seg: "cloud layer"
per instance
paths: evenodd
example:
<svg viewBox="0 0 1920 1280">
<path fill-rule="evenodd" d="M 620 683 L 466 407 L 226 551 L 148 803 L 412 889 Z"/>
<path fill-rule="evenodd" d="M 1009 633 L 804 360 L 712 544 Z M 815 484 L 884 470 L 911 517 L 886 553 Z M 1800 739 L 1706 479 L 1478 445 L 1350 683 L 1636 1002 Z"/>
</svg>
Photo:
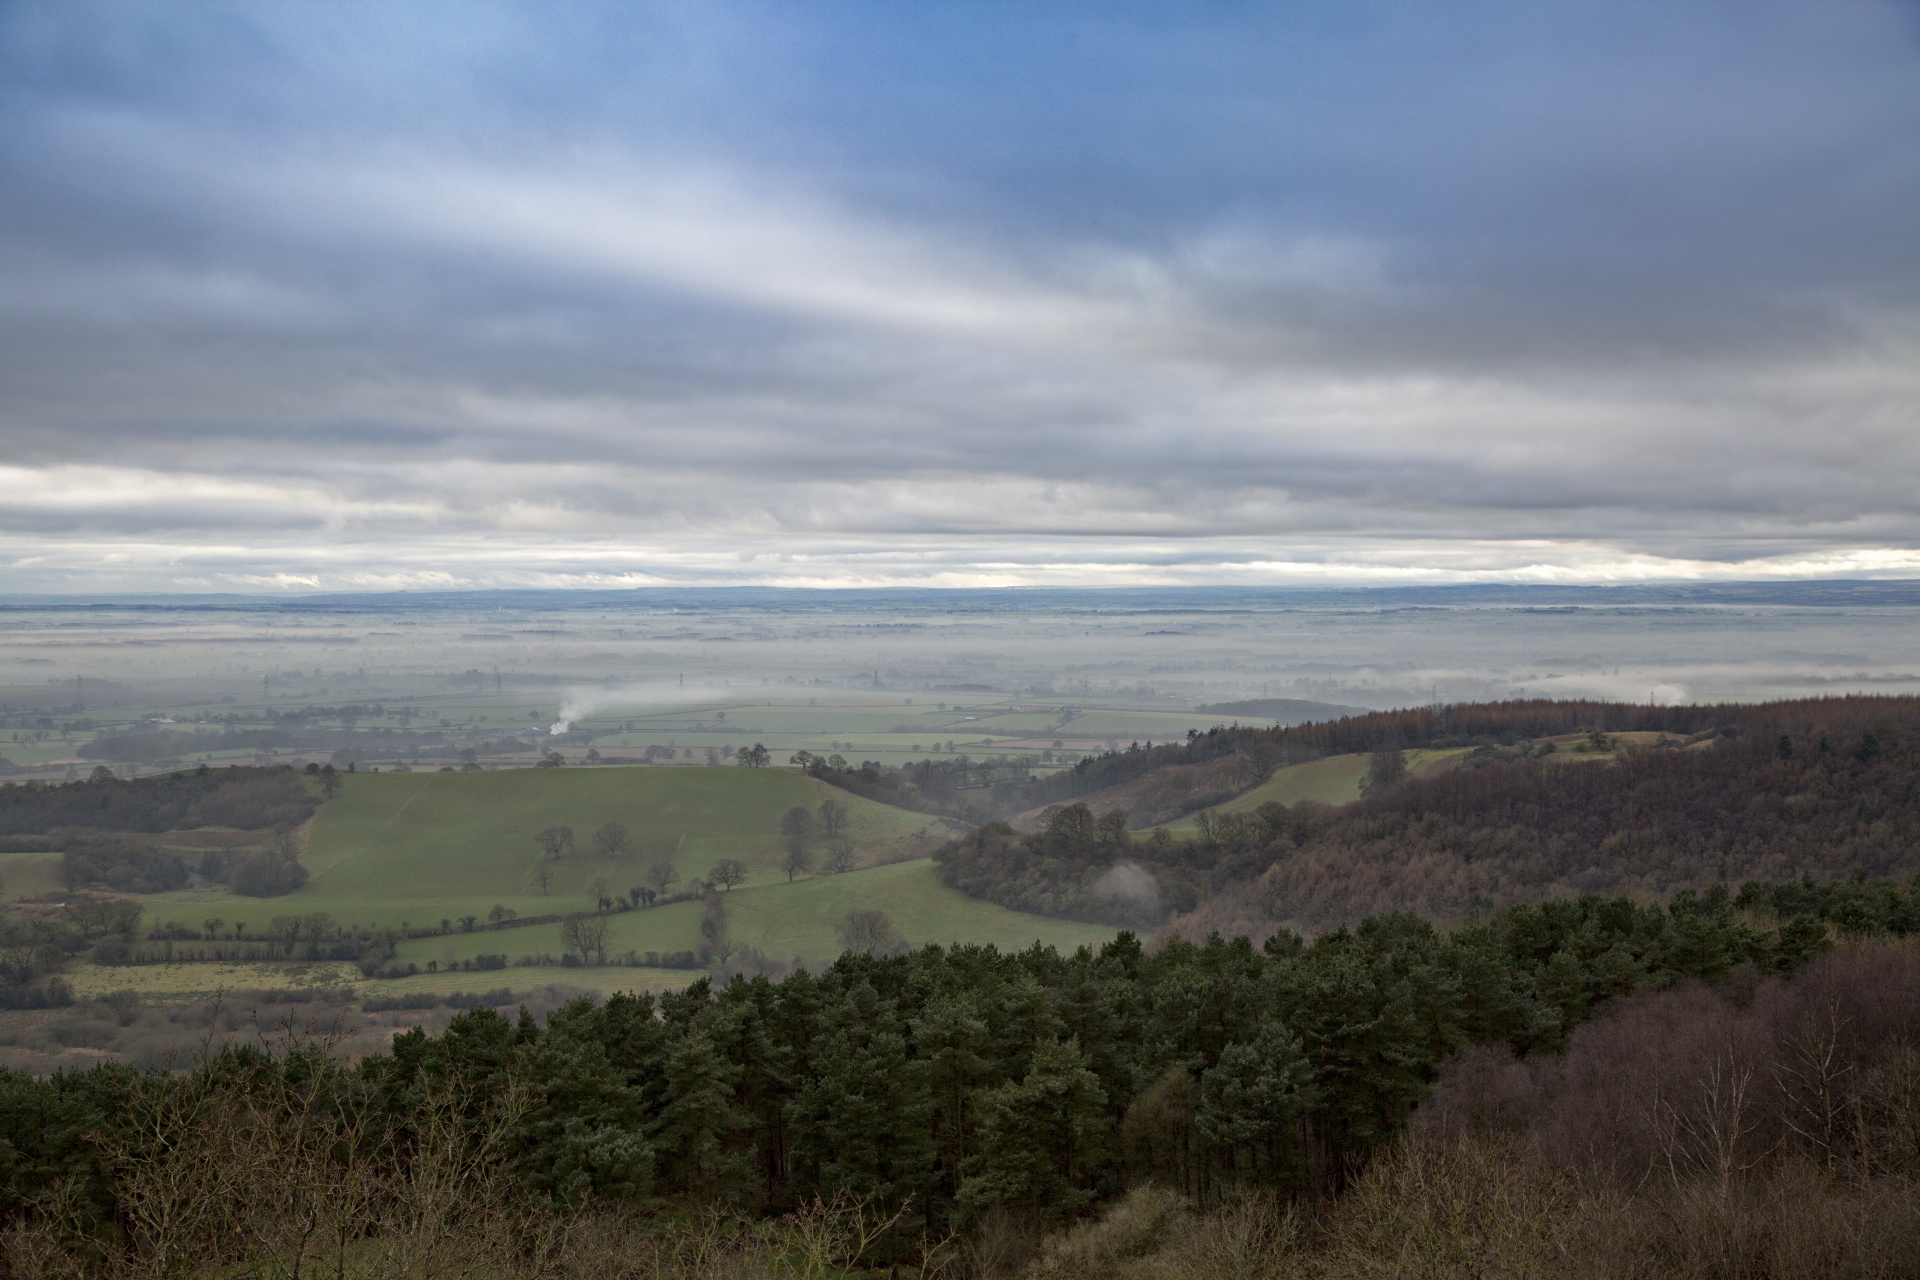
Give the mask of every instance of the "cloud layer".
<svg viewBox="0 0 1920 1280">
<path fill-rule="evenodd" d="M 1045 5 L 481 6 L 87 5 L 49 2 L 0 9 L 0 590 L 766 582 L 805 584 L 1585 580 L 1920 574 L 1920 18 L 1899 3 L 1286 6 L 1284 12 Z"/>
</svg>

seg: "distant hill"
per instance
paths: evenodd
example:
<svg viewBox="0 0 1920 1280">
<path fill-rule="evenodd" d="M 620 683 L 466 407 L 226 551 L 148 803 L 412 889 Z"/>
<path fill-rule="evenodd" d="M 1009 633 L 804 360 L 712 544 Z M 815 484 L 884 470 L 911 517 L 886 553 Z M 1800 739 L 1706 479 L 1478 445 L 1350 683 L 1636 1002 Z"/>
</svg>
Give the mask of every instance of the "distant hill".
<svg viewBox="0 0 1920 1280">
<path fill-rule="evenodd" d="M 1276 925 L 1311 930 L 1397 910 L 1456 920 L 1514 902 L 1581 893 L 1650 895 L 1748 880 L 1839 879 L 1857 873 L 1906 877 L 1920 868 L 1920 698 L 1852 697 L 1737 706 L 1664 708 L 1585 703 L 1512 702 L 1371 715 L 1307 729 L 1225 732 L 1180 745 L 1180 753 L 1237 745 L 1241 754 L 1319 750 L 1326 756 L 1400 747 L 1449 750 L 1446 763 L 1345 805 L 1264 803 L 1246 812 L 1222 812 L 1198 828 L 1196 840 L 1140 839 L 1080 807 L 1031 837 L 992 823 L 935 854 L 948 885 L 1006 906 L 1137 925 L 1169 919 L 1190 935 L 1270 932 Z"/>
<path fill-rule="evenodd" d="M 1242 720 L 1270 719 L 1285 727 L 1352 716 L 1372 715 L 1372 708 L 1305 700 L 1281 698 L 1264 698 L 1203 705 L 1196 708 L 1199 713 L 1232 717 Z"/>
</svg>

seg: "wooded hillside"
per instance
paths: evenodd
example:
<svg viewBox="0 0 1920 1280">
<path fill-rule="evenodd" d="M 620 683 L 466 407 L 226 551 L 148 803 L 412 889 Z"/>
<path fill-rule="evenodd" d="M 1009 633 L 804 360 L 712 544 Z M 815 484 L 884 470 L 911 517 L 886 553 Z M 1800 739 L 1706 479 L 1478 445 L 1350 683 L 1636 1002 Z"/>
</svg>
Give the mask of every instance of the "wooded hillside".
<svg viewBox="0 0 1920 1280">
<path fill-rule="evenodd" d="M 0 836 L 48 833 L 64 829 L 152 833 L 209 826 L 255 829 L 299 823 L 311 816 L 320 799 L 293 770 L 285 766 L 202 768 L 133 780 L 118 779 L 105 772 L 87 780 L 63 783 L 0 784 Z"/>
<path fill-rule="evenodd" d="M 1392 713 L 1288 730 L 1205 734 L 1171 754 L 1238 746 L 1248 752 L 1393 752 L 1401 746 L 1472 746 L 1461 765 L 1375 787 L 1362 802 L 1334 810 L 1304 802 L 1209 821 L 1197 841 L 1134 838 L 1120 819 L 1067 805 L 1031 838 L 991 823 L 936 853 L 947 883 L 1017 909 L 1139 925 L 1183 914 L 1187 932 L 1264 933 L 1279 924 L 1311 929 L 1397 909 L 1456 919 L 1506 903 L 1565 893 L 1637 891 L 1654 894 L 1740 880 L 1909 874 L 1920 869 L 1920 699 L 1849 698 L 1710 708 L 1623 707 L 1615 704 L 1525 702 Z M 1584 731 L 1605 753 L 1578 760 L 1523 749 L 1532 737 Z M 1623 749 L 1609 733 L 1660 733 L 1653 743 Z"/>
<path fill-rule="evenodd" d="M 970 946 L 891 957 L 847 954 L 822 974 L 694 986 L 679 994 L 575 1002 L 541 1025 L 476 1009 L 440 1034 L 403 1033 L 388 1054 L 346 1065 L 307 1043 L 278 1058 L 249 1047 L 217 1055 L 197 1072 L 140 1074 L 117 1066 L 38 1079 L 0 1072 L 0 1229 L 32 1229 L 43 1256 L 108 1260 L 61 1274 L 110 1274 L 112 1259 L 162 1256 L 181 1274 L 259 1263 L 262 1250 L 349 1250 L 357 1240 L 415 1230 L 411 1219 L 364 1216 L 366 1204 L 413 1205 L 418 1173 L 457 1157 L 462 1198 L 433 1210 L 484 1235 L 500 1206 L 724 1206 L 735 1213 L 788 1212 L 818 1197 L 855 1196 L 904 1215 L 880 1260 L 911 1259 L 921 1230 L 972 1229 L 1000 1214 L 1045 1225 L 1146 1181 L 1204 1195 L 1240 1187 L 1290 1195 L 1335 1189 L 1402 1128 L 1449 1058 L 1470 1043 L 1526 1054 L 1556 1049 L 1595 1007 L 1636 990 L 1796 970 L 1840 933 L 1907 936 L 1920 926 L 1920 901 L 1904 886 L 1864 883 L 1812 896 L 1757 886 L 1747 902 L 1786 913 L 1748 921 L 1727 893 L 1680 894 L 1666 907 L 1593 899 L 1516 908 L 1450 935 L 1413 916 L 1379 917 L 1304 944 L 1295 936 L 1145 949 L 1131 936 L 1068 957 L 1040 946 L 1016 955 Z"/>
</svg>

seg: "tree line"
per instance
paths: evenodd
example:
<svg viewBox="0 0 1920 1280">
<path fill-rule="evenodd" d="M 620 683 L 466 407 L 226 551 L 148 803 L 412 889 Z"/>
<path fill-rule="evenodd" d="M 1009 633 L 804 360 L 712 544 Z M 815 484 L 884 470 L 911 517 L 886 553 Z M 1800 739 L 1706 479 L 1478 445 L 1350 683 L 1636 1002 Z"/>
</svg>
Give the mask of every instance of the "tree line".
<svg viewBox="0 0 1920 1280">
<path fill-rule="evenodd" d="M 0 836 L 52 833 L 66 829 L 154 833 L 218 825 L 248 829 L 298 825 L 311 816 L 320 799 L 291 766 L 211 768 L 205 765 L 193 770 L 132 780 L 118 779 L 101 766 L 88 779 L 66 783 L 29 782 L 0 784 Z"/>
<path fill-rule="evenodd" d="M 1306 942 L 1292 934 L 1146 949 L 1132 934 L 1067 956 L 1040 945 L 1014 955 L 979 945 L 845 955 L 822 972 L 691 986 L 682 992 L 575 1001 L 540 1024 L 473 1009 L 435 1036 L 416 1029 L 352 1066 L 230 1048 L 185 1075 L 106 1066 L 39 1079 L 0 1073 L 0 1218 L 19 1224 L 58 1211 L 73 1231 L 113 1242 L 139 1208 L 126 1200 L 130 1166 L 101 1155 L 184 1138 L 139 1128 L 158 1100 L 175 1100 L 187 1129 L 232 1090 L 265 1097 L 288 1078 L 325 1087 L 275 1123 L 307 1125 L 352 1116 L 354 1133 L 324 1160 L 407 1158 L 448 1114 L 458 1117 L 456 1140 L 495 1164 L 520 1192 L 559 1204 L 719 1205 L 747 1215 L 786 1212 L 819 1196 L 854 1195 L 894 1213 L 902 1231 L 964 1229 L 998 1213 L 1037 1223 L 1060 1221 L 1149 1180 L 1209 1197 L 1248 1187 L 1291 1196 L 1336 1188 L 1399 1131 L 1452 1055 L 1473 1044 L 1527 1056 L 1558 1049 L 1594 1009 L 1635 991 L 1797 969 L 1842 932 L 1911 934 L 1920 923 L 1918 887 L 1868 881 L 1847 892 L 1778 885 L 1677 894 L 1664 906 L 1593 897 L 1516 906 L 1449 933 L 1414 915 L 1377 916 Z"/>
<path fill-rule="evenodd" d="M 1156 772 L 1232 759 L 1241 790 L 1278 767 L 1339 755 L 1425 748 L 1510 747 L 1523 740 L 1588 732 L 1655 732 L 1683 738 L 1706 734 L 1772 738 L 1784 733 L 1814 741 L 1822 732 L 1855 740 L 1879 724 L 1920 722 L 1920 697 L 1854 695 L 1753 704 L 1642 705 L 1588 700 L 1529 699 L 1376 712 L 1278 729 L 1223 724 L 1173 743 L 1132 743 L 1126 748 L 1083 757 L 1069 768 L 1040 772 L 1031 756 L 916 761 L 900 767 L 810 755 L 802 765 L 810 774 L 855 793 L 903 807 L 985 822 L 1133 783 Z M 1211 788 L 1217 777 L 1209 773 L 1195 784 Z"/>
</svg>

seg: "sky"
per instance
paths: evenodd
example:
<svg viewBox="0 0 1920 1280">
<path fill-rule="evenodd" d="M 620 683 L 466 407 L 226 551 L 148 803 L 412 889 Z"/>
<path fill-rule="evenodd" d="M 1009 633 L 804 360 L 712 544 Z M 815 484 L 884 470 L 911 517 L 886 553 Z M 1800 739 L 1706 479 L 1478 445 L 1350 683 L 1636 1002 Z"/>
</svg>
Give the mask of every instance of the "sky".
<svg viewBox="0 0 1920 1280">
<path fill-rule="evenodd" d="M 1700 2 L 987 3 L 154 3 L 0 0 L 0 593 L 690 585 L 920 586 L 1566 582 L 1920 576 L 1920 4 L 1851 0 Z"/>
</svg>

